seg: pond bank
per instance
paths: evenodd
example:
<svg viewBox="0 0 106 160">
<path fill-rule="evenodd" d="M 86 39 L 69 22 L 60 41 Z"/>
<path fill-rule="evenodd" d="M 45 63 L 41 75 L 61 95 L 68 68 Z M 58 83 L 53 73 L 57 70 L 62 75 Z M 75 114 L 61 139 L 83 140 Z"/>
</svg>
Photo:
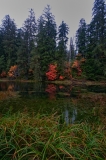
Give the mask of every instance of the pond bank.
<svg viewBox="0 0 106 160">
<path fill-rule="evenodd" d="M 52 81 L 52 83 L 58 84 L 71 85 L 69 84 L 74 85 L 88 85 L 86 86 L 93 85 L 106 85 L 106 81 L 91 81 L 85 80 L 81 79 L 83 80 L 71 79 L 73 80 L 69 80 L 57 81 Z"/>
<path fill-rule="evenodd" d="M 49 81 L 45 81 L 49 83 L 59 84 L 68 85 L 73 85 L 71 84 L 76 85 L 89 85 L 87 86 L 92 85 L 106 85 L 106 81 L 91 81 L 83 79 L 73 79 L 69 80 L 61 80 Z M 4 78 L 6 79 L 0 79 L 0 82 L 10 81 L 23 82 L 27 82 L 31 83 L 32 82 L 37 82 L 33 80 L 23 80 L 25 79 L 19 80 L 11 80 Z"/>
</svg>

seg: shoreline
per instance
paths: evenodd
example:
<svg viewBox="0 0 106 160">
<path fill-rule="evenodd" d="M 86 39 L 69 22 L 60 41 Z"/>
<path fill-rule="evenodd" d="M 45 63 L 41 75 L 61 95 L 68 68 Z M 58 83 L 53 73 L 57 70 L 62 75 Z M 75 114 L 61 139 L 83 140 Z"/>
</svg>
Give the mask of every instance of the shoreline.
<svg viewBox="0 0 106 160">
<path fill-rule="evenodd" d="M 87 86 L 92 85 L 106 85 L 106 81 L 93 81 L 82 79 L 73 79 L 71 80 L 60 80 L 50 81 L 46 81 L 44 82 L 49 83 L 58 84 L 56 85 L 60 84 L 63 85 L 61 84 L 66 85 L 89 85 Z M 13 79 L 15 80 L 4 79 L 0 79 L 0 82 L 19 82 L 32 83 L 30 82 L 36 83 L 36 80 L 28 80 L 20 79 L 22 80 Z"/>
</svg>

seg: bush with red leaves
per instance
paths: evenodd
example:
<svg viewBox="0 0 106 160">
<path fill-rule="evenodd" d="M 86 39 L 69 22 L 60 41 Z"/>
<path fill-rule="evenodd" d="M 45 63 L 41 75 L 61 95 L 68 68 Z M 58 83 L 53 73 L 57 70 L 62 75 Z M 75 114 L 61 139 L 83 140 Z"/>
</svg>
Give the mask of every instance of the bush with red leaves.
<svg viewBox="0 0 106 160">
<path fill-rule="evenodd" d="M 8 73 L 8 77 L 11 78 L 16 78 L 18 74 L 18 66 L 16 65 L 12 66 L 11 65 L 9 72 Z"/>
<path fill-rule="evenodd" d="M 80 76 L 81 76 L 82 71 L 80 65 L 80 61 L 76 60 L 75 60 L 72 66 L 72 68 L 76 69 L 77 71 L 77 75 Z"/>
<path fill-rule="evenodd" d="M 7 75 L 5 71 L 2 71 L 1 75 L 0 76 L 2 78 L 6 78 Z"/>
<path fill-rule="evenodd" d="M 50 64 L 49 67 L 49 69 L 47 73 L 46 71 L 46 75 L 48 79 L 49 80 L 56 80 L 57 76 L 57 69 L 56 71 L 57 65 Z"/>
<path fill-rule="evenodd" d="M 59 80 L 63 80 L 64 78 L 61 74 L 59 77 Z"/>
</svg>

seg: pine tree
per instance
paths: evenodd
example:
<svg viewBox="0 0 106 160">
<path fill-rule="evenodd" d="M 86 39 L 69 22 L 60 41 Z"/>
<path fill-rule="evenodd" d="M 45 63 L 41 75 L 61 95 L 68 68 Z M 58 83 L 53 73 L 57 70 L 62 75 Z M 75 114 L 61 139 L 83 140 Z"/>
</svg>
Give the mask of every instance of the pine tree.
<svg viewBox="0 0 106 160">
<path fill-rule="evenodd" d="M 106 38 L 105 36 L 106 30 L 106 9 L 105 0 L 95 0 L 93 10 L 93 12 L 92 17 L 93 15 L 92 21 L 94 34 L 95 38 L 96 44 L 104 43 Z"/>
<path fill-rule="evenodd" d="M 29 12 L 30 13 L 29 17 L 25 20 L 23 27 L 24 35 L 24 39 L 27 51 L 26 53 L 28 58 L 28 65 L 30 69 L 30 65 L 31 61 L 30 63 L 31 56 L 31 52 L 34 48 L 35 44 L 35 39 L 37 27 L 37 24 L 35 18 L 35 14 L 32 8 Z"/>
<path fill-rule="evenodd" d="M 58 43 L 57 50 L 57 54 L 56 58 L 57 56 L 58 65 L 58 69 L 59 73 L 64 74 L 63 71 L 64 73 L 64 63 L 67 58 L 67 45 L 68 39 L 67 34 L 68 36 L 69 28 L 68 26 L 63 20 L 58 29 Z"/>
<path fill-rule="evenodd" d="M 28 65 L 28 57 L 26 53 L 27 53 L 26 43 L 25 42 L 24 37 L 24 33 L 22 29 L 18 29 L 17 36 L 17 45 L 18 49 L 17 54 L 17 58 L 18 72 L 20 78 L 24 78 L 27 79 L 28 77 L 28 68 L 29 70 Z"/>
<path fill-rule="evenodd" d="M 100 44 L 105 45 L 106 35 L 106 8 L 105 1 L 103 0 L 95 0 L 94 5 L 92 10 L 93 10 L 92 16 L 93 16 L 91 23 L 89 25 L 89 42 L 90 40 L 89 45 L 90 43 L 89 47 L 92 53 L 92 51 L 95 50 L 95 48 L 100 48 L 98 47 L 102 45 Z M 99 57 L 96 55 L 95 55 L 96 53 L 92 54 L 94 56 L 96 57 L 94 58 L 98 57 L 97 58 Z"/>
<path fill-rule="evenodd" d="M 75 54 L 74 46 L 72 36 L 70 39 L 70 58 L 69 62 L 72 60 L 74 60 L 76 55 Z"/>
<path fill-rule="evenodd" d="M 2 59 L 5 59 L 6 66 L 6 70 L 8 71 L 10 67 L 11 66 L 15 64 L 16 64 L 17 55 L 16 54 L 16 49 L 17 51 L 16 44 L 16 32 L 17 30 L 16 25 L 14 21 L 14 20 L 11 19 L 9 15 L 6 15 L 2 22 L 2 27 L 1 25 L 3 36 L 3 42 L 2 42 L 4 53 L 4 58 Z"/>
<path fill-rule="evenodd" d="M 62 22 L 59 27 L 58 32 L 58 49 L 59 57 L 62 57 L 64 59 L 65 58 L 66 60 L 67 47 L 68 37 L 67 37 L 69 30 L 69 28 L 67 24 L 63 21 Z"/>
<path fill-rule="evenodd" d="M 44 80 L 45 78 L 45 73 L 47 72 L 49 64 L 55 61 L 56 42 L 56 25 L 54 17 L 51 12 L 51 10 L 49 4 L 44 10 L 44 12 L 40 18 L 39 18 L 38 22 L 38 26 L 37 43 L 37 51 L 39 55 L 40 67 L 41 72 L 41 76 Z"/>
<path fill-rule="evenodd" d="M 76 33 L 76 44 L 78 52 L 79 53 L 81 53 L 83 57 L 85 57 L 86 51 L 86 23 L 84 19 L 82 18 L 79 23 L 79 27 Z"/>
<path fill-rule="evenodd" d="M 28 79 L 29 77 L 29 71 L 31 67 L 32 62 L 31 61 L 33 54 L 32 56 L 32 51 L 34 50 L 35 46 L 35 40 L 36 36 L 37 24 L 35 19 L 35 15 L 33 9 L 32 9 L 28 12 L 30 13 L 28 17 L 25 21 L 22 28 L 18 30 L 17 37 L 17 44 L 18 48 L 17 55 L 18 55 L 17 62 L 19 69 L 19 73 L 20 77 Z M 35 53 L 33 51 L 33 53 L 34 55 Z"/>
<path fill-rule="evenodd" d="M 3 35 L 1 27 L 0 30 L 0 73 L 3 71 L 5 71 L 6 66 L 4 54 L 3 45 Z"/>
<path fill-rule="evenodd" d="M 41 81 L 42 79 L 41 80 L 42 76 L 41 78 L 42 73 L 41 75 L 40 62 L 40 55 L 39 55 L 36 47 L 32 50 L 31 55 L 31 59 L 30 68 L 33 73 L 32 72 L 31 78 L 35 79 L 37 81 Z"/>
<path fill-rule="evenodd" d="M 91 23 L 88 25 L 87 26 L 87 42 L 86 47 L 87 47 L 86 51 L 87 51 L 86 59 L 87 57 L 86 62 L 84 67 L 84 71 L 85 71 L 88 78 L 91 79 L 95 80 L 96 79 L 100 79 L 102 77 L 106 76 L 106 53 L 105 49 L 106 45 L 105 40 L 106 42 L 106 8 L 105 1 L 103 0 L 95 0 L 94 5 L 92 10 L 93 10 L 92 16 L 93 16 Z"/>
</svg>

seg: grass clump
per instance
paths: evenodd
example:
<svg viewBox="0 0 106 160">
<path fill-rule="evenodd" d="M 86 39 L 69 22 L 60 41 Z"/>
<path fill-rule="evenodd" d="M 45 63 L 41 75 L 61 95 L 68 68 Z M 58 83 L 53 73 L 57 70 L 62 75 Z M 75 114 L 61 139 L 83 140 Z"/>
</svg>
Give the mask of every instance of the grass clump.
<svg viewBox="0 0 106 160">
<path fill-rule="evenodd" d="M 42 116 L 39 114 L 35 116 L 34 114 L 30 115 L 26 113 L 17 113 L 17 114 L 5 116 L 1 117 L 0 126 L 0 160 L 63 160 L 67 159 L 78 160 L 104 160 L 106 155 L 106 136 L 103 127 L 99 126 L 97 127 L 91 126 L 86 123 L 68 125 L 64 124 L 66 123 L 60 124 L 60 117 L 55 114 L 51 115 L 42 115 Z"/>
</svg>

